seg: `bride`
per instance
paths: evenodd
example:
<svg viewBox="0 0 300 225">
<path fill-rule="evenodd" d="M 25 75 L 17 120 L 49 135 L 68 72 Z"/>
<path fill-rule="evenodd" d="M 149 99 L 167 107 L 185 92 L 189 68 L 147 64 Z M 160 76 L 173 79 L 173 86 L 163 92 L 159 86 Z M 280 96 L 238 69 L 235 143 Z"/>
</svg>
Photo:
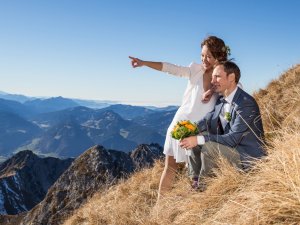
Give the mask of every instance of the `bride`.
<svg viewBox="0 0 300 225">
<path fill-rule="evenodd" d="M 219 62 L 226 61 L 229 53 L 229 49 L 225 44 L 223 40 L 214 36 L 209 36 L 201 42 L 201 64 L 192 63 L 187 67 L 180 66 L 165 62 L 160 62 L 144 61 L 138 58 L 129 56 L 133 68 L 145 66 L 180 77 L 184 77 L 188 79 L 188 84 L 183 97 L 182 103 L 175 115 L 167 131 L 164 147 L 165 161 L 165 166 L 160 181 L 158 195 L 158 199 L 167 191 L 170 189 L 174 179 L 178 164 L 179 163 L 188 161 L 184 150 L 179 145 L 179 141 L 172 138 L 170 133 L 176 123 L 182 120 L 189 120 L 193 122 L 199 121 L 203 117 L 210 111 L 213 110 L 215 103 L 217 99 L 217 95 L 213 93 L 211 82 L 212 78 L 212 73 L 214 66 Z"/>
</svg>

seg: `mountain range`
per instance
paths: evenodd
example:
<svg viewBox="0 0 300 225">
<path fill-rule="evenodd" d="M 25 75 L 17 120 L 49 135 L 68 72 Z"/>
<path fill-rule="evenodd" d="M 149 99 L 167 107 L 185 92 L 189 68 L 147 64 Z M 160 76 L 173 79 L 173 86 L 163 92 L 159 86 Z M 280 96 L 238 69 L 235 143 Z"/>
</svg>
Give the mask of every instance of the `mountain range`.
<svg viewBox="0 0 300 225">
<path fill-rule="evenodd" d="M 163 145 L 164 137 L 154 130 L 146 126 L 143 126 L 130 120 L 125 120 L 118 114 L 110 110 L 97 110 L 84 107 L 77 107 L 69 109 L 43 114 L 32 117 L 31 123 L 39 127 L 43 131 L 31 139 L 25 144 L 19 147 L 18 150 L 24 149 L 30 149 L 43 154 L 51 154 L 62 157 L 76 157 L 85 149 L 96 144 L 100 144 L 109 149 L 116 149 L 128 152 L 139 144 L 145 143 L 143 144 L 157 143 Z"/>
<path fill-rule="evenodd" d="M 176 106 L 162 108 L 134 106 L 128 105 L 105 103 L 92 108 L 84 106 L 84 100 L 67 99 L 60 97 L 45 99 L 14 95 L 10 95 L 0 91 L 0 153 L 2 164 L 0 161 L 0 215 L 0 224 L 57 224 L 79 207 L 98 190 L 104 190 L 117 182 L 120 178 L 125 179 L 133 172 L 152 165 L 154 161 L 162 156 L 162 146 L 167 128 L 176 111 Z M 85 105 L 94 104 L 89 102 Z"/>
<path fill-rule="evenodd" d="M 102 145 L 106 148 L 119 150 L 127 152 L 134 148 L 140 144 L 146 144 L 157 143 L 163 146 L 163 143 L 167 128 L 173 117 L 176 111 L 176 107 L 156 108 L 152 106 L 152 109 L 144 107 L 117 104 L 102 108 L 90 108 L 79 105 L 75 100 L 58 97 L 46 99 L 29 98 L 24 103 L 0 98 L 0 156 L 7 157 L 18 151 L 29 149 L 39 154 L 60 157 L 76 157 L 82 153 L 85 149 L 97 144 Z M 4 96 L 3 91 L 0 96 Z"/>
<path fill-rule="evenodd" d="M 18 94 L 12 94 L 1 91 L 0 92 L 0 98 L 3 99 L 16 101 L 20 103 L 31 102 L 31 101 L 35 102 L 37 102 L 33 100 L 45 100 L 54 99 L 56 98 L 38 97 L 29 97 L 24 95 Z M 63 98 L 63 99 L 72 101 L 79 105 L 88 107 L 93 108 L 102 108 L 107 107 L 113 104 L 118 104 L 114 101 L 107 101 L 93 100 L 75 99 L 71 99 Z"/>
</svg>

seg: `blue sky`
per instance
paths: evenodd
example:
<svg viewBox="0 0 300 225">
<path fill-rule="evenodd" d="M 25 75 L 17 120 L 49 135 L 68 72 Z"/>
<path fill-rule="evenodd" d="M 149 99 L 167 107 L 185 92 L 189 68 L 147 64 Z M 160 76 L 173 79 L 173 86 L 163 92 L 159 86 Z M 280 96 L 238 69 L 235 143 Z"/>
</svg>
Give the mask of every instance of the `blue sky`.
<svg viewBox="0 0 300 225">
<path fill-rule="evenodd" d="M 128 58 L 129 55 L 152 61 L 165 61 L 181 65 L 188 65 L 191 61 L 200 62 L 200 44 L 202 39 L 209 35 L 219 36 L 230 46 L 232 54 L 242 71 L 242 82 L 246 91 L 250 93 L 263 87 L 293 65 L 300 63 L 300 34 L 299 1 L 277 0 L 228 1 L 174 0 L 113 0 L 109 1 L 75 0 L 47 0 L 7 1 L 1 0 L 0 5 L 0 91 L 36 96 L 60 96 L 74 98 L 119 101 L 139 105 L 157 105 L 180 104 L 187 82 L 186 78 L 178 78 L 146 68 L 133 69 Z"/>
</svg>

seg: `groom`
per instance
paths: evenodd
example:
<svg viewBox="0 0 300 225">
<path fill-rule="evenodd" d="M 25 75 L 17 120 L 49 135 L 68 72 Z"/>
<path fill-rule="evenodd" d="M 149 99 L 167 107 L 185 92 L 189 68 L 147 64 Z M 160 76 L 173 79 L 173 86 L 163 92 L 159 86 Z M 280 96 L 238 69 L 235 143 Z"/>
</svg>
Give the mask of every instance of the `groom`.
<svg viewBox="0 0 300 225">
<path fill-rule="evenodd" d="M 183 139 L 180 144 L 182 148 L 190 149 L 194 148 L 192 154 L 189 158 L 190 174 L 195 181 L 211 174 L 212 170 L 216 165 L 217 157 L 220 156 L 226 158 L 232 164 L 241 169 L 246 169 L 250 166 L 249 162 L 254 158 L 259 158 L 265 155 L 263 148 L 263 129 L 260 111 L 255 99 L 237 86 L 240 78 L 240 69 L 236 64 L 230 61 L 226 61 L 219 64 L 215 67 L 212 76 L 212 83 L 215 87 L 215 91 L 223 96 L 217 101 L 213 111 L 207 114 L 203 119 L 198 122 L 198 127 L 202 135 L 194 136 Z"/>
</svg>

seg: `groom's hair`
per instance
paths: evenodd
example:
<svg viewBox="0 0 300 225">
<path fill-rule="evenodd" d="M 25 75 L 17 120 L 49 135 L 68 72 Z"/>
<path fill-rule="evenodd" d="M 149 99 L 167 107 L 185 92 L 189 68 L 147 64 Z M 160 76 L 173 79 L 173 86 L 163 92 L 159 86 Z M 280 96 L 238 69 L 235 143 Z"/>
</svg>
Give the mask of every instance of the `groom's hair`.
<svg viewBox="0 0 300 225">
<path fill-rule="evenodd" d="M 238 83 L 240 79 L 241 75 L 239 67 L 233 62 L 231 61 L 225 61 L 218 63 L 218 65 L 216 66 L 222 65 L 224 69 L 224 70 L 226 73 L 228 75 L 232 73 L 236 74 L 235 75 L 235 82 Z"/>
</svg>

